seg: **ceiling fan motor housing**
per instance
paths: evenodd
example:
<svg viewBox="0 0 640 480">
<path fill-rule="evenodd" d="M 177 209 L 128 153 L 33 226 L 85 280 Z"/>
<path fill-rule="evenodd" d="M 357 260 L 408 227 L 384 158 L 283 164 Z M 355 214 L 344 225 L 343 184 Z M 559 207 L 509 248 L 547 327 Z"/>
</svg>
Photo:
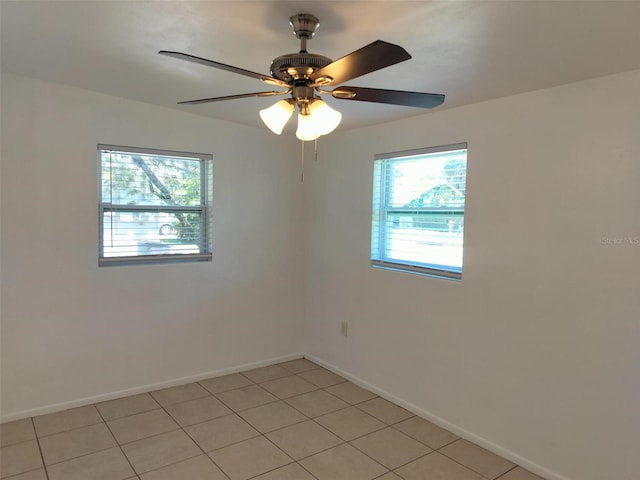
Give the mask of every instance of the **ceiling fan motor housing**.
<svg viewBox="0 0 640 480">
<path fill-rule="evenodd" d="M 271 73 L 274 77 L 287 82 L 294 80 L 299 80 L 307 78 L 315 71 L 333 62 L 327 57 L 321 55 L 303 52 L 293 53 L 280 56 L 273 60 L 270 69 Z"/>
</svg>

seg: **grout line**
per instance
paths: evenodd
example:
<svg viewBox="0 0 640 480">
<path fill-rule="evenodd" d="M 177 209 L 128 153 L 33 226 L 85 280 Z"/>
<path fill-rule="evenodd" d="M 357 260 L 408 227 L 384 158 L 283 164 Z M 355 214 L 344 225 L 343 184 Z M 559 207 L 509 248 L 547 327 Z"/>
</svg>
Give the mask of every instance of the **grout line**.
<svg viewBox="0 0 640 480">
<path fill-rule="evenodd" d="M 192 438 L 186 430 L 187 425 L 183 427 L 164 407 L 163 408 L 169 417 L 173 419 L 183 432 L 197 447 L 207 459 L 213 463 L 223 474 L 227 478 L 229 478 L 227 474 L 222 469 L 208 454 L 198 443 L 194 438 Z M 187 460 L 191 458 L 196 458 L 196 456 L 190 457 L 188 459 L 184 459 L 159 468 L 150 471 L 159 470 L 160 468 L 164 468 L 170 465 L 174 465 Z M 232 415 L 231 414 L 225 415 L 201 422 L 193 425 L 197 425 L 207 421 L 214 420 L 217 418 L 221 418 Z M 214 395 L 210 393 L 210 396 L 217 399 Z M 222 401 L 218 399 L 221 403 Z M 199 456 L 201 455 L 196 455 Z"/>
<path fill-rule="evenodd" d="M 482 474 L 468 465 L 462 463 L 456 459 L 449 456 L 444 453 L 439 451 L 441 449 L 446 447 L 446 445 L 438 449 L 437 453 L 458 464 L 471 471 L 488 480 L 495 480 L 495 476 L 493 479 Z M 448 445 L 464 439 L 460 438 L 450 443 Z M 514 467 L 510 468 L 509 471 L 518 466 L 514 463 Z M 500 476 L 504 475 L 505 471 L 502 475 L 501 473 Z M 499 457 L 505 460 L 503 457 Z M 513 464 L 513 462 L 509 462 Z"/>
<path fill-rule="evenodd" d="M 508 470 L 494 479 L 495 480 L 499 480 L 499 479 L 504 477 L 510 472 L 514 470 L 519 467 L 518 465 L 514 465 L 514 467 Z"/>
<path fill-rule="evenodd" d="M 441 446 L 436 449 L 433 450 L 438 451 L 439 451 L 444 448 L 462 439 L 463 438 L 459 437 L 446 444 Z"/>
<path fill-rule="evenodd" d="M 309 473 L 310 476 L 317 480 L 319 478 L 317 477 L 300 463 L 297 461 L 296 460 L 296 464 L 302 469 L 306 472 Z"/>
<path fill-rule="evenodd" d="M 92 427 L 98 425 L 102 423 L 106 423 L 101 416 L 101 420 L 94 423 L 92 423 L 85 425 L 75 427 L 65 430 L 45 435 L 36 435 L 37 439 L 51 437 L 55 435 L 58 435 L 78 430 L 85 428 Z"/>
<path fill-rule="evenodd" d="M 103 420 L 104 423 L 114 422 L 119 421 L 123 419 L 128 418 L 150 412 L 163 409 L 162 408 L 162 407 L 158 405 L 158 407 L 152 408 L 151 409 L 138 412 L 126 415 L 108 420 Z"/>
<path fill-rule="evenodd" d="M 33 419 L 33 417 L 29 417 L 33 429 L 39 452 L 43 470 L 45 474 L 46 479 L 49 480 L 49 474 L 47 466 L 45 462 L 44 457 L 40 443 L 40 440 L 37 434 L 37 432 L 35 428 L 35 423 Z M 27 472 L 23 472 L 21 473 L 25 473 Z M 35 468 L 34 471 L 36 470 Z"/>
<path fill-rule="evenodd" d="M 137 479 L 138 477 L 138 473 L 136 469 L 134 467 L 126 454 L 123 449 L 121 445 L 108 424 L 104 419 L 101 412 L 96 408 L 97 409 L 100 416 L 102 419 L 117 445 L 117 446 L 134 473 Z M 127 417 L 122 417 L 125 418 Z"/>
<path fill-rule="evenodd" d="M 2 477 L 2 480 L 14 480 L 23 475 L 38 471 L 39 470 L 43 470 L 44 473 L 48 480 L 48 474 L 45 467 L 44 466 L 42 467 L 38 467 L 34 469 L 24 471 L 19 473 L 13 474 L 10 476 L 6 477 Z"/>
</svg>

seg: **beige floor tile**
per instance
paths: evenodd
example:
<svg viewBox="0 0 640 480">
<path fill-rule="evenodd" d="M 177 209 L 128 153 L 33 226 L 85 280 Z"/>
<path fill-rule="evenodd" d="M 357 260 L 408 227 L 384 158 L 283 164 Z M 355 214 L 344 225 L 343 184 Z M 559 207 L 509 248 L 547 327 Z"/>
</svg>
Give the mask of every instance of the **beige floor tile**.
<svg viewBox="0 0 640 480">
<path fill-rule="evenodd" d="M 228 416 L 222 417 L 185 428 L 186 431 L 195 442 L 206 452 L 218 449 L 234 443 L 240 442 L 259 435 L 259 432 L 237 415 L 233 414 Z"/>
<path fill-rule="evenodd" d="M 35 429 L 38 437 L 49 435 L 66 431 L 81 427 L 100 423 L 103 421 L 95 406 L 89 405 L 81 407 L 74 408 L 51 414 L 39 416 L 33 418 Z"/>
<path fill-rule="evenodd" d="M 456 435 L 426 420 L 419 417 L 413 417 L 399 423 L 393 425 L 393 427 L 434 449 L 438 449 L 458 439 Z"/>
<path fill-rule="evenodd" d="M 463 439 L 461 439 L 440 449 L 439 452 L 479 473 L 485 477 L 493 479 L 515 467 L 515 464 L 473 443 Z"/>
<path fill-rule="evenodd" d="M 382 398 L 378 397 L 359 404 L 358 403 L 357 407 L 384 422 L 391 425 L 415 416 L 412 413 Z"/>
<path fill-rule="evenodd" d="M 20 443 L 0 448 L 0 477 L 3 478 L 37 469 L 43 466 L 37 441 L 35 439 Z"/>
<path fill-rule="evenodd" d="M 165 407 L 168 413 L 182 426 L 192 425 L 233 413 L 232 411 L 216 398 L 211 396 L 175 404 Z"/>
<path fill-rule="evenodd" d="M 2 447 L 35 439 L 36 437 L 33 425 L 31 418 L 27 418 L 6 423 L 0 424 L 0 447 Z"/>
<path fill-rule="evenodd" d="M 271 432 L 266 435 L 269 439 L 296 461 L 343 443 L 343 440 L 313 421 L 307 421 Z"/>
<path fill-rule="evenodd" d="M 315 480 L 315 478 L 297 464 L 291 464 L 253 478 L 253 480 Z"/>
<path fill-rule="evenodd" d="M 256 384 L 220 393 L 216 395 L 223 403 L 235 411 L 243 410 L 255 407 L 278 400 L 279 399 Z"/>
<path fill-rule="evenodd" d="M 256 383 L 260 383 L 271 380 L 287 376 L 292 375 L 292 373 L 278 365 L 272 365 L 270 366 L 262 367 L 242 372 L 242 376 L 243 375 L 251 380 Z"/>
<path fill-rule="evenodd" d="M 386 467 L 392 470 L 412 461 L 432 451 L 432 450 L 423 444 L 392 428 L 387 428 L 367 435 L 350 442 L 354 446 L 372 458 Z"/>
<path fill-rule="evenodd" d="M 171 432 L 165 433 L 121 446 L 125 454 L 138 474 L 145 473 L 193 457 L 197 456 L 202 453 L 200 449 L 183 430 L 177 430 Z"/>
<path fill-rule="evenodd" d="M 191 383 L 185 385 L 167 388 L 151 392 L 151 394 L 158 403 L 163 406 L 167 406 L 173 404 L 208 396 L 209 394 L 199 383 Z"/>
<path fill-rule="evenodd" d="M 340 376 L 328 370 L 323 368 L 318 369 L 312 370 L 298 374 L 298 376 L 304 379 L 320 388 L 324 388 L 341 383 L 348 381 Z"/>
<path fill-rule="evenodd" d="M 497 479 L 500 480 L 544 480 L 544 478 L 534 474 L 518 466 Z"/>
<path fill-rule="evenodd" d="M 318 480 L 370 480 L 384 474 L 387 469 L 348 444 L 343 444 L 302 460 L 300 464 L 315 476 Z"/>
<path fill-rule="evenodd" d="M 160 408 L 160 406 L 148 393 L 144 393 L 95 404 L 105 421 L 113 420 L 119 418 Z"/>
<path fill-rule="evenodd" d="M 44 469 L 42 468 L 40 469 L 34 470 L 8 478 L 7 480 L 48 480 Z"/>
<path fill-rule="evenodd" d="M 317 387 L 296 375 L 289 376 L 265 382 L 260 386 L 281 399 L 291 397 L 312 391 L 317 389 Z"/>
<path fill-rule="evenodd" d="M 80 428 L 44 437 L 40 439 L 40 445 L 45 464 L 49 465 L 84 455 L 108 449 L 117 445 L 115 440 L 105 423 L 99 424 Z"/>
<path fill-rule="evenodd" d="M 350 382 L 344 382 L 333 386 L 325 388 L 326 391 L 351 404 L 356 404 L 377 397 L 377 395 Z"/>
<path fill-rule="evenodd" d="M 162 409 L 158 409 L 121 418 L 107 422 L 108 425 L 119 444 L 128 443 L 163 433 L 178 429 L 179 425 Z"/>
<path fill-rule="evenodd" d="M 437 452 L 433 452 L 410 463 L 394 471 L 405 480 L 423 480 L 427 479 L 460 480 L 483 480 L 483 477 L 471 470 L 451 460 Z"/>
<path fill-rule="evenodd" d="M 205 389 L 214 394 L 230 390 L 232 390 L 253 384 L 253 382 L 246 377 L 238 373 L 232 374 L 205 380 L 199 382 Z"/>
<path fill-rule="evenodd" d="M 372 432 L 387 427 L 384 423 L 355 407 L 350 407 L 315 418 L 315 421 L 319 423 L 343 439 L 349 441 Z"/>
<path fill-rule="evenodd" d="M 265 433 L 297 423 L 307 420 L 308 418 L 292 407 L 281 401 L 279 401 L 239 412 L 240 416 L 260 432 Z"/>
<path fill-rule="evenodd" d="M 224 474 L 213 462 L 207 455 L 201 455 L 144 474 L 140 476 L 141 480 L 229 480 Z"/>
<path fill-rule="evenodd" d="M 311 370 L 320 368 L 320 366 L 304 358 L 293 360 L 292 361 L 284 362 L 279 365 L 294 374 L 304 372 Z"/>
<path fill-rule="evenodd" d="M 135 473 L 129 464 L 121 449 L 117 447 L 65 461 L 48 467 L 49 480 L 123 480 L 131 478 Z"/>
<path fill-rule="evenodd" d="M 233 480 L 244 480 L 275 469 L 292 462 L 290 458 L 264 437 L 260 436 L 208 453 L 216 464 Z"/>
<path fill-rule="evenodd" d="M 284 400 L 310 418 L 313 418 L 348 407 L 349 404 L 330 394 L 322 390 L 318 390 Z"/>
</svg>

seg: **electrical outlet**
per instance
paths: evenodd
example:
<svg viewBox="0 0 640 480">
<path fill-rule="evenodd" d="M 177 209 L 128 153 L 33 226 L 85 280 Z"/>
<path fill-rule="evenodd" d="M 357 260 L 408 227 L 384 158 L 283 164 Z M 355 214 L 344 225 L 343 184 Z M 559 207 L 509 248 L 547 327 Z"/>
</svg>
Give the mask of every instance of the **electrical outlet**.
<svg viewBox="0 0 640 480">
<path fill-rule="evenodd" d="M 341 324 L 341 335 L 347 337 L 348 333 L 348 322 L 344 321 Z"/>
</svg>

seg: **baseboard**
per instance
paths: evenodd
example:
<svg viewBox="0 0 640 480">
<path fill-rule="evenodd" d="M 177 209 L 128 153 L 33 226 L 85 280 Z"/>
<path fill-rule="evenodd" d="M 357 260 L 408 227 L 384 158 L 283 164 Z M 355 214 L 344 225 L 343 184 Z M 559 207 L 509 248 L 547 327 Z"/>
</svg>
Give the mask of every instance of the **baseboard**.
<svg viewBox="0 0 640 480">
<path fill-rule="evenodd" d="M 360 378 L 322 359 L 310 354 L 296 353 L 284 356 L 277 357 L 223 369 L 215 370 L 118 391 L 103 394 L 11 413 L 0 416 L 0 423 L 51 413 L 71 408 L 83 406 L 175 386 L 270 365 L 304 357 L 316 363 L 366 389 L 453 433 L 513 462 L 518 465 L 548 480 L 571 480 L 486 439 L 427 411 Z"/>
<path fill-rule="evenodd" d="M 431 413 L 384 390 L 363 380 L 360 378 L 322 359 L 312 355 L 304 354 L 305 358 L 324 367 L 362 387 L 367 389 L 388 400 L 437 425 L 450 431 L 460 437 L 470 441 L 484 448 L 489 451 L 506 459 L 548 480 L 570 480 L 570 479 L 550 470 L 480 436 Z"/>
<path fill-rule="evenodd" d="M 53 404 L 32 409 L 19 411 L 6 414 L 0 416 L 0 423 L 41 415 L 115 399 L 132 395 L 154 391 L 159 389 L 182 385 L 206 379 L 270 365 L 287 361 L 298 359 L 303 357 L 303 353 L 296 353 L 287 355 L 227 368 L 215 370 L 141 386 L 79 399 L 70 401 Z"/>
</svg>

